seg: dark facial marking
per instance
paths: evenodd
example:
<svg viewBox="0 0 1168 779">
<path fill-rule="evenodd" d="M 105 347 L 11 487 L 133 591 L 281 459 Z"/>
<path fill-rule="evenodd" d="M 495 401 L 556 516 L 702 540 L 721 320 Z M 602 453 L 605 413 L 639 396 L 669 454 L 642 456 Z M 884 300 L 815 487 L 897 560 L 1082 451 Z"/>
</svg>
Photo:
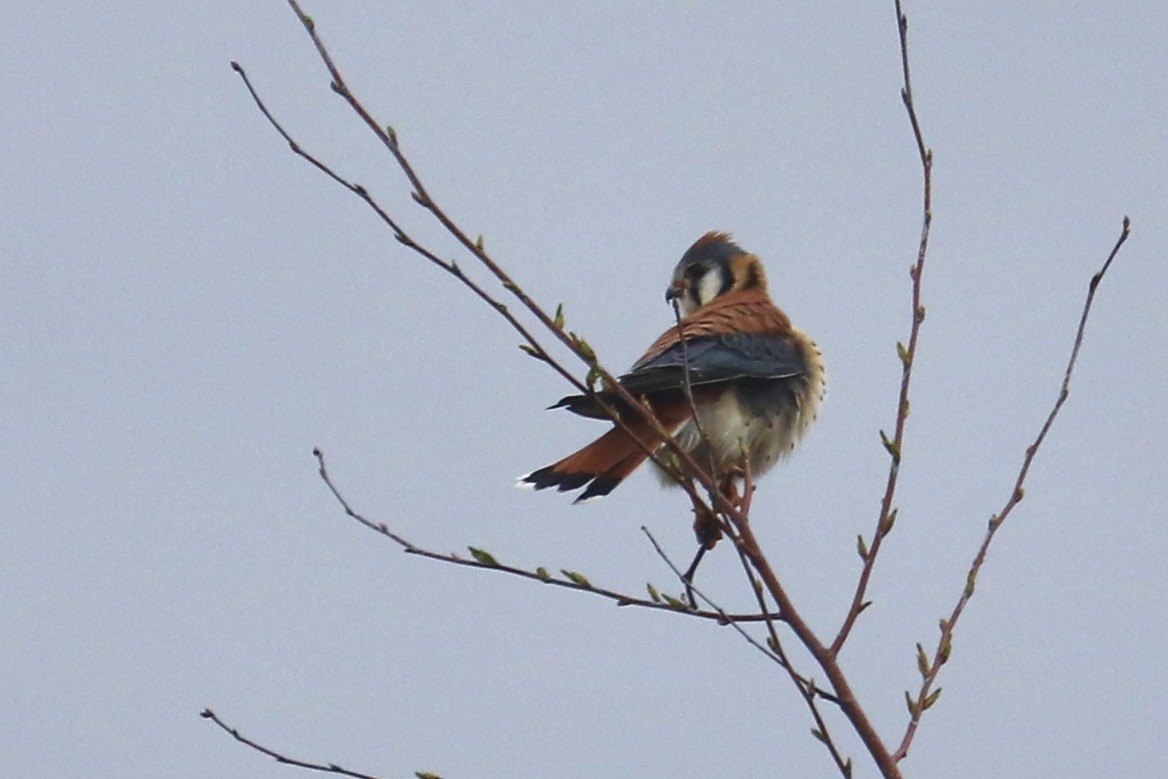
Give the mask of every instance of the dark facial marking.
<svg viewBox="0 0 1168 779">
<path fill-rule="evenodd" d="M 729 235 L 724 233 L 707 233 L 685 252 L 681 260 L 683 267 L 703 261 L 709 261 L 713 264 L 726 265 L 732 256 L 743 253 L 742 249 L 730 239 Z"/>
<path fill-rule="evenodd" d="M 746 270 L 746 274 L 743 282 L 742 289 L 752 289 L 761 286 L 761 280 L 757 264 L 753 263 L 748 263 Z"/>
</svg>

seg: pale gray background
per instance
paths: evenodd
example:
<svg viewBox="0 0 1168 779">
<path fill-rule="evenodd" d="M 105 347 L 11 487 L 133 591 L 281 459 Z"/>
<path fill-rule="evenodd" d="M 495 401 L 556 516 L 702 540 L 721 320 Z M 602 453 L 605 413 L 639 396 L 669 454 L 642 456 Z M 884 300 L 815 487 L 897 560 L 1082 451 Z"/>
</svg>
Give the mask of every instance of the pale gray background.
<svg viewBox="0 0 1168 779">
<path fill-rule="evenodd" d="M 303 774 L 244 749 L 196 715 L 207 705 L 254 737 L 292 754 L 397 778 L 425 768 L 452 777 L 827 777 L 834 773 L 789 682 L 727 629 L 409 557 L 344 517 L 315 475 L 311 447 L 321 445 L 352 502 L 421 543 L 452 550 L 475 543 L 512 562 L 579 569 L 599 583 L 636 590 L 671 578 L 637 528 L 644 523 L 680 558 L 692 545 L 685 499 L 640 473 L 607 500 L 579 508 L 563 496 L 516 492 L 511 480 L 598 434 L 599 425 L 541 409 L 567 388 L 515 348 L 517 336 L 446 277 L 399 247 L 361 204 L 293 156 L 260 117 L 227 62 L 238 58 L 299 140 L 378 193 L 409 227 L 450 257 L 458 252 L 415 205 L 389 159 L 334 95 L 305 35 L 282 2 L 12 3 L 0 28 L 2 513 L 0 536 L 0 764 L 8 777 L 292 777 Z M 917 683 L 913 642 L 933 643 L 989 516 L 1005 499 L 1022 453 L 1054 397 L 1087 284 L 1130 213 L 1135 233 L 1101 291 L 1070 400 L 990 561 L 905 771 L 916 777 L 1163 777 L 1168 662 L 1165 459 L 1168 7 L 1161 3 L 909 3 L 918 106 L 937 161 L 934 237 L 898 521 L 844 664 L 880 730 L 896 741 L 906 720 L 901 690 Z M 625 367 L 671 320 L 661 296 L 675 259 L 705 229 L 727 229 L 767 261 L 776 298 L 822 345 L 830 366 L 830 399 L 804 448 L 761 486 L 754 521 L 793 594 L 818 629 L 835 628 L 858 570 L 854 536 L 871 533 L 887 462 L 876 431 L 891 424 L 919 220 L 919 169 L 903 109 L 892 3 L 490 5 L 318 1 L 308 6 L 354 87 L 400 139 L 440 201 L 545 304 L 559 303 L 614 370 Z M 702 571 L 702 583 L 732 608 L 748 604 L 729 550 L 719 548 Z M 838 716 L 831 717 L 861 777 L 875 774 Z"/>
</svg>

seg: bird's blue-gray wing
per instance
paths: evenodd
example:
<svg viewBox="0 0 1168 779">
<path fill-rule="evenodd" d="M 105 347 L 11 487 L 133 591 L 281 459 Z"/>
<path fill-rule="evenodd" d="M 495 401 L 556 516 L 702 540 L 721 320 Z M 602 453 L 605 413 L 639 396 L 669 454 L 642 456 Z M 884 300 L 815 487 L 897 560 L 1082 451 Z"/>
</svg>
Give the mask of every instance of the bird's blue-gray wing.
<svg viewBox="0 0 1168 779">
<path fill-rule="evenodd" d="M 658 396 L 682 391 L 685 385 L 685 366 L 688 360 L 690 385 L 696 387 L 743 379 L 782 379 L 803 375 L 807 369 L 802 353 L 789 336 L 775 333 L 722 333 L 692 338 L 686 341 L 684 351 L 680 341 L 659 353 L 639 361 L 619 379 L 622 386 L 635 396 Z M 592 396 L 577 395 L 564 398 L 550 408 L 564 408 L 584 416 L 604 418 L 608 415 Z M 609 393 L 601 393 L 611 402 L 616 401 Z"/>
<path fill-rule="evenodd" d="M 775 333 L 724 333 L 690 339 L 683 344 L 678 342 L 659 354 L 640 361 L 626 374 L 620 378 L 621 384 L 634 395 L 646 394 L 683 388 L 685 383 L 685 366 L 688 361 L 690 384 L 696 386 L 745 378 L 774 379 L 788 378 L 804 374 L 807 368 L 801 353 L 789 336 Z"/>
</svg>

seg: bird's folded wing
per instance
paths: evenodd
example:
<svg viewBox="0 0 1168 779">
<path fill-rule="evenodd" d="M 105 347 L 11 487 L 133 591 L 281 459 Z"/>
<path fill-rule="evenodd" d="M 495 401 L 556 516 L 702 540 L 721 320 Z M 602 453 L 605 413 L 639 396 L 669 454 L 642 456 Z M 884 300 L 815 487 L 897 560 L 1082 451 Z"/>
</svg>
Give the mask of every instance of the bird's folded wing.
<svg viewBox="0 0 1168 779">
<path fill-rule="evenodd" d="M 694 386 L 746 378 L 786 378 L 800 375 L 806 371 L 803 356 L 788 335 L 775 333 L 726 333 L 690 339 L 673 345 L 661 352 L 634 365 L 631 371 L 620 378 L 621 384 L 633 395 L 647 394 L 684 387 L 687 364 L 690 383 Z"/>
<path fill-rule="evenodd" d="M 687 363 L 691 387 L 697 387 L 744 379 L 781 379 L 802 375 L 807 369 L 802 353 L 789 335 L 774 333 L 723 333 L 687 339 L 684 344 L 679 341 L 666 349 L 640 361 L 627 373 L 619 378 L 621 385 L 632 395 L 653 400 L 654 396 L 673 395 L 685 388 Z M 564 407 L 577 414 L 597 418 L 606 418 L 607 414 L 593 396 L 577 395 L 561 399 L 553 408 Z M 601 399 L 611 403 L 616 400 L 612 393 L 600 393 Z"/>
</svg>

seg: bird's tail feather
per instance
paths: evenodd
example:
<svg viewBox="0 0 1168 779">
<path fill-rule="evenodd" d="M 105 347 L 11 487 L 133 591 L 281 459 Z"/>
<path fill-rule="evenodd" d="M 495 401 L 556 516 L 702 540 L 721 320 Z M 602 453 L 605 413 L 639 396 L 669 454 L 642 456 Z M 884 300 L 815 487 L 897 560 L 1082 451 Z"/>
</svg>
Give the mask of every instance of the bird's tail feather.
<svg viewBox="0 0 1168 779">
<path fill-rule="evenodd" d="M 581 502 L 608 494 L 649 457 L 639 440 L 652 449 L 660 440 L 649 423 L 642 419 L 626 420 L 629 431 L 617 426 L 583 448 L 552 464 L 519 478 L 519 485 L 538 490 L 553 487 L 562 492 L 585 488 L 575 502 Z M 659 420 L 666 429 L 674 428 L 680 421 Z"/>
</svg>

